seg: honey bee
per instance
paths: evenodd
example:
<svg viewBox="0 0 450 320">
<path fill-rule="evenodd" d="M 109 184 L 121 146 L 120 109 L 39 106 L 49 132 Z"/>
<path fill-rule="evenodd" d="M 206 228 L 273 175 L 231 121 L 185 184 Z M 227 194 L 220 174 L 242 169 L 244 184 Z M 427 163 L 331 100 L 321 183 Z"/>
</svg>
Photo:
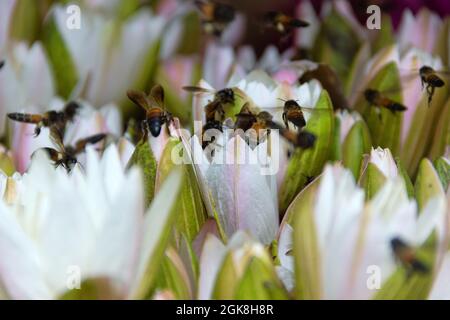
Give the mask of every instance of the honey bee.
<svg viewBox="0 0 450 320">
<path fill-rule="evenodd" d="M 234 129 L 240 129 L 244 131 L 244 132 L 251 128 L 257 121 L 257 119 L 255 115 L 250 111 L 249 105 L 247 102 L 241 109 L 239 114 L 236 114 L 236 120 L 234 125 Z"/>
<path fill-rule="evenodd" d="M 206 122 L 202 129 L 202 138 L 203 136 L 202 143 L 202 148 L 205 149 L 209 144 L 214 142 L 216 137 L 212 136 L 208 139 L 203 139 L 208 136 L 205 133 L 209 130 L 217 130 L 223 133 L 223 129 L 222 122 L 215 120 L 211 120 Z"/>
<path fill-rule="evenodd" d="M 308 149 L 314 146 L 316 139 L 315 135 L 305 130 L 301 130 L 297 132 L 292 131 L 275 122 L 272 115 L 266 111 L 262 111 L 255 115 L 254 115 L 249 112 L 242 112 L 242 110 L 237 116 L 236 127 L 245 131 L 249 129 L 254 129 L 253 133 L 257 133 L 259 134 L 260 130 L 268 130 L 267 133 L 270 134 L 270 130 L 278 130 L 281 136 L 293 145 L 304 149 Z M 256 137 L 251 137 L 253 141 L 260 142 L 260 139 L 259 135 Z"/>
<path fill-rule="evenodd" d="M 367 102 L 376 107 L 383 107 L 389 110 L 393 113 L 398 112 L 402 112 L 408 109 L 407 108 L 407 107 L 384 96 L 380 91 L 372 89 L 369 88 L 364 91 L 364 95 Z"/>
<path fill-rule="evenodd" d="M 4 67 L 5 63 L 5 61 L 3 60 L 1 61 L 0 62 L 0 70 Z"/>
<path fill-rule="evenodd" d="M 165 111 L 164 104 L 164 91 L 161 85 L 156 85 L 152 87 L 149 95 L 147 95 L 141 91 L 128 90 L 127 93 L 128 98 L 146 111 L 146 118 L 143 122 L 144 128 L 144 136 L 147 137 L 147 130 L 149 130 L 153 137 L 158 137 L 161 131 L 162 125 L 171 121 L 172 121 L 172 116 L 169 112 Z"/>
<path fill-rule="evenodd" d="M 390 245 L 394 255 L 397 260 L 406 268 L 408 276 L 415 272 L 424 274 L 429 272 L 429 267 L 421 261 L 418 258 L 414 249 L 398 237 L 395 237 L 390 240 Z"/>
<path fill-rule="evenodd" d="M 223 106 L 226 104 L 233 104 L 235 101 L 235 91 L 231 88 L 227 88 L 215 91 L 208 89 L 195 86 L 184 86 L 183 90 L 197 94 L 208 93 L 214 95 L 214 99 L 208 103 L 205 107 L 205 113 L 206 121 L 223 121 L 225 113 Z"/>
<path fill-rule="evenodd" d="M 200 12 L 202 17 L 202 24 L 204 29 L 206 33 L 211 34 L 219 38 L 223 32 L 228 25 L 235 19 L 235 9 L 231 6 L 226 4 L 210 1 L 200 1 L 198 0 L 194 2 L 197 8 Z"/>
<path fill-rule="evenodd" d="M 419 70 L 419 72 L 421 80 L 422 88 L 426 87 L 425 88 L 428 95 L 428 105 L 430 105 L 436 88 L 444 87 L 445 83 L 440 77 L 434 69 L 428 66 L 422 66 Z"/>
<path fill-rule="evenodd" d="M 55 127 L 50 127 L 50 137 L 56 149 L 48 147 L 42 149 L 46 151 L 50 158 L 54 163 L 55 167 L 63 166 L 69 173 L 77 163 L 77 155 L 85 151 L 86 146 L 89 144 L 95 144 L 99 142 L 105 138 L 107 134 L 97 134 L 77 141 L 74 146 L 64 146 L 63 141 L 63 137 L 61 131 Z"/>
<path fill-rule="evenodd" d="M 309 23 L 282 13 L 274 11 L 270 11 L 265 14 L 263 19 L 265 24 L 266 28 L 274 29 L 281 34 L 286 35 L 290 34 L 294 29 L 299 28 L 305 27 L 309 26 Z"/>
<path fill-rule="evenodd" d="M 9 119 L 20 122 L 27 123 L 36 124 L 34 131 L 35 138 L 39 135 L 43 126 L 48 128 L 55 127 L 59 129 L 64 135 L 65 128 L 67 123 L 73 121 L 78 111 L 81 107 L 77 102 L 71 101 L 66 105 L 62 111 L 53 111 L 55 110 L 48 111 L 42 114 L 10 113 L 7 115 Z"/>
</svg>

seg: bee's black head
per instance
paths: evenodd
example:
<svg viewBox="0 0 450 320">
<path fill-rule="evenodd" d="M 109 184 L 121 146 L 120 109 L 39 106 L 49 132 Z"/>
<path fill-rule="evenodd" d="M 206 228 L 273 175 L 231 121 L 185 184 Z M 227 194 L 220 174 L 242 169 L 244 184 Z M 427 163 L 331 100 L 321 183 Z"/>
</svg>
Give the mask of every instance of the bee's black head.
<svg viewBox="0 0 450 320">
<path fill-rule="evenodd" d="M 434 71 L 433 68 L 432 68 L 429 66 L 423 65 L 425 66 L 423 66 L 419 69 L 419 73 L 422 75 L 426 74 L 427 73 L 433 72 Z"/>
<path fill-rule="evenodd" d="M 153 137 L 157 137 L 159 136 L 161 131 L 162 125 L 160 118 L 155 118 L 147 120 L 148 126 L 148 128 Z"/>
<path fill-rule="evenodd" d="M 285 108 L 298 108 L 299 106 L 300 105 L 296 102 L 298 101 L 292 100 L 288 100 L 286 101 L 285 102 Z"/>
<path fill-rule="evenodd" d="M 206 122 L 206 123 L 203 128 L 204 131 L 212 129 L 218 130 L 222 132 L 223 128 L 222 123 L 219 121 L 214 120 Z"/>
<path fill-rule="evenodd" d="M 305 131 L 300 131 L 297 138 L 298 146 L 304 149 L 308 149 L 314 147 L 317 137 L 313 134 L 309 132 Z"/>
<path fill-rule="evenodd" d="M 405 242 L 398 237 L 395 237 L 390 240 L 391 249 L 395 251 L 395 250 L 406 246 Z"/>
<path fill-rule="evenodd" d="M 73 119 L 78 112 L 78 111 L 81 107 L 81 105 L 73 100 L 66 105 L 64 109 L 64 113 L 68 119 Z"/>
<path fill-rule="evenodd" d="M 68 172 L 72 171 L 75 166 L 78 162 L 78 161 L 75 156 L 74 156 L 70 154 L 66 154 L 65 157 L 63 164 L 63 166 Z"/>
<path fill-rule="evenodd" d="M 367 101 L 372 101 L 377 97 L 378 93 L 376 90 L 371 89 L 367 89 L 364 91 L 364 95 Z"/>
<path fill-rule="evenodd" d="M 232 7 L 228 5 L 224 4 L 216 4 L 214 12 L 214 18 L 219 22 L 229 23 L 230 22 L 234 20 L 235 16 L 235 9 Z"/>
<path fill-rule="evenodd" d="M 1 61 L 0 62 L 0 69 L 2 69 L 5 64 L 5 61 L 3 60 Z"/>
<path fill-rule="evenodd" d="M 217 96 L 222 103 L 234 103 L 234 97 L 235 99 L 234 91 L 230 88 L 226 88 L 217 92 Z"/>
</svg>

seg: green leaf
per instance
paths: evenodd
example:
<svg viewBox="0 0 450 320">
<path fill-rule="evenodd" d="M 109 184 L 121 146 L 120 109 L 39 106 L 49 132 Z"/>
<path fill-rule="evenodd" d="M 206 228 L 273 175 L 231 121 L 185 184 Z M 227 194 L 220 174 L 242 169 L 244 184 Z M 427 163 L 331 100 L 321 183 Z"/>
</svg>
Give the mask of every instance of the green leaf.
<svg viewBox="0 0 450 320">
<path fill-rule="evenodd" d="M 159 54 L 161 46 L 161 40 L 157 40 L 149 49 L 145 56 L 141 65 L 140 72 L 136 76 L 134 84 L 130 84 L 130 88 L 147 92 L 152 85 L 154 76 L 159 62 Z M 130 116 L 136 115 L 140 111 L 124 94 L 123 101 L 119 102 L 122 108 L 125 115 Z"/>
<path fill-rule="evenodd" d="M 448 40 L 450 37 L 450 17 L 447 16 L 444 20 L 443 23 L 442 28 L 439 32 L 437 38 L 435 42 L 434 54 L 432 55 L 438 55 L 441 59 L 443 65 L 448 66 L 450 65 L 450 54 L 449 49 L 450 49 Z"/>
<path fill-rule="evenodd" d="M 347 79 L 349 69 L 356 54 L 360 48 L 361 42 L 358 35 L 346 18 L 341 15 L 334 7 L 328 16 L 324 20 L 321 25 L 318 35 L 314 42 L 314 46 L 312 52 L 315 61 L 319 61 L 331 65 L 337 72 L 340 78 L 345 84 L 345 79 Z"/>
<path fill-rule="evenodd" d="M 429 268 L 430 272 L 424 273 L 414 272 L 410 275 L 404 266 L 399 266 L 393 274 L 383 283 L 381 288 L 373 298 L 377 300 L 420 300 L 427 299 L 429 293 L 434 279 L 432 270 L 433 270 L 435 262 L 437 249 L 435 243 L 436 236 L 434 232 L 428 240 L 424 243 L 422 247 L 416 250 L 416 257 Z"/>
<path fill-rule="evenodd" d="M 373 44 L 373 54 L 375 54 L 380 50 L 394 44 L 395 42 L 395 33 L 393 29 L 391 17 L 387 14 L 383 14 L 382 16 L 381 23 L 382 27 L 377 33 L 375 40 Z"/>
<path fill-rule="evenodd" d="M 432 146 L 429 154 L 429 158 L 433 161 L 437 159 L 446 152 L 446 148 L 450 145 L 450 99 L 447 99 L 447 101 L 442 112 L 439 116 L 434 135 L 432 142 Z"/>
<path fill-rule="evenodd" d="M 361 120 L 356 122 L 350 130 L 344 142 L 343 147 L 343 165 L 347 168 L 351 170 L 355 179 L 359 177 L 361 169 L 363 159 L 363 155 L 369 153 L 372 145 L 371 143 L 370 134 L 366 125 L 363 120 Z"/>
<path fill-rule="evenodd" d="M 153 199 L 154 198 L 156 173 L 157 163 L 155 159 L 148 141 L 141 140 L 136 147 L 127 165 L 128 169 L 129 168 L 134 165 L 139 166 L 143 173 L 144 182 L 145 202 L 147 208 Z"/>
<path fill-rule="evenodd" d="M 318 187 L 318 179 L 299 194 L 292 203 L 287 212 L 288 218 L 292 223 L 294 229 L 293 236 L 293 249 L 295 273 L 295 295 L 297 299 L 320 299 L 322 295 L 322 291 L 321 260 L 314 218 L 314 203 L 315 197 Z"/>
<path fill-rule="evenodd" d="M 361 113 L 369 128 L 370 134 L 374 146 L 379 146 L 383 148 L 389 148 L 394 156 L 398 154 L 400 143 L 402 118 L 404 117 L 401 112 L 394 113 L 385 108 L 379 108 L 370 104 L 361 93 L 355 104 L 356 109 Z M 374 77 L 366 87 L 380 91 L 383 95 L 399 103 L 402 103 L 402 97 L 399 72 L 394 61 L 385 65 Z"/>
<path fill-rule="evenodd" d="M 414 187 L 410 178 L 400 159 L 396 158 L 396 162 L 399 173 L 402 177 L 405 183 L 405 185 L 409 199 L 414 198 Z"/>
<path fill-rule="evenodd" d="M 410 176 L 414 177 L 420 162 L 422 158 L 426 156 L 432 147 L 434 138 L 438 140 L 434 150 L 432 150 L 433 157 L 438 156 L 437 152 L 443 148 L 442 142 L 448 137 L 448 122 L 443 124 L 441 120 L 448 117 L 447 111 L 445 111 L 448 92 L 447 85 L 441 88 L 437 88 L 434 94 L 432 102 L 429 107 L 427 94 L 424 92 L 412 118 L 410 128 L 403 145 L 401 154 L 401 158 Z M 437 136 L 434 134 L 444 134 L 444 136 Z M 446 125 L 447 130 L 443 129 Z"/>
<path fill-rule="evenodd" d="M 324 112 L 318 112 L 312 115 L 306 125 L 305 130 L 314 134 L 317 138 L 313 148 L 305 150 L 299 148 L 295 150 L 288 164 L 286 174 L 280 192 L 280 208 L 281 212 L 285 212 L 290 203 L 301 190 L 309 180 L 309 178 L 317 176 L 321 171 L 326 162 L 329 158 L 331 152 L 334 133 L 334 122 L 333 107 L 327 91 L 323 90 L 317 103 L 315 108 L 322 109 L 327 109 L 331 111 L 328 114 Z"/>
<path fill-rule="evenodd" d="M 288 299 L 288 295 L 283 285 L 277 276 L 276 272 L 272 263 L 269 258 L 265 259 L 254 257 L 251 258 L 243 275 L 237 285 L 236 291 L 234 299 L 241 300 L 284 300 Z"/>
<path fill-rule="evenodd" d="M 333 161 L 337 161 L 342 160 L 342 145 L 340 140 L 341 126 L 341 122 L 339 117 L 335 116 L 334 119 L 334 127 L 332 141 L 332 147 L 330 151 L 330 160 Z"/>
<path fill-rule="evenodd" d="M 180 233 L 176 235 L 176 243 L 179 244 L 180 240 L 180 234 L 183 234 L 187 237 L 188 241 L 193 241 L 208 217 L 204 206 L 193 168 L 191 164 L 186 164 L 176 165 L 172 159 L 172 152 L 180 151 L 181 152 L 185 152 L 184 147 L 180 140 L 171 138 L 167 143 L 161 157 L 158 169 L 158 178 L 157 185 L 160 185 L 165 179 L 175 166 L 179 166 L 182 170 L 185 177 L 180 196 L 181 197 L 177 200 L 176 209 L 178 213 L 178 218 L 176 224 L 176 230 Z"/>
<path fill-rule="evenodd" d="M 442 157 L 438 159 L 437 159 L 434 164 L 438 175 L 442 184 L 444 190 L 447 190 L 450 183 L 450 164 L 448 159 Z"/>
<path fill-rule="evenodd" d="M 16 170 L 14 162 L 12 156 L 9 151 L 3 150 L 5 151 L 0 151 L 0 171 L 1 171 L 8 176 L 12 176 Z"/>
<path fill-rule="evenodd" d="M 80 288 L 75 288 L 67 291 L 61 295 L 58 299 L 61 300 L 99 300 L 118 299 L 123 297 L 115 295 L 113 283 L 113 279 L 97 277 L 87 279 L 81 282 Z"/>
<path fill-rule="evenodd" d="M 62 97 L 67 99 L 77 84 L 79 77 L 76 66 L 61 34 L 58 28 L 54 14 L 52 13 L 44 26 L 42 40 L 47 53 L 52 70 L 53 78 L 56 85 L 57 93 Z"/>
<path fill-rule="evenodd" d="M 39 1 L 31 0 L 16 0 L 16 2 L 12 14 L 9 31 L 10 31 L 10 37 L 17 41 L 26 41 L 29 45 L 36 39 L 39 32 L 40 25 L 39 6 Z"/>
<path fill-rule="evenodd" d="M 157 289 L 167 289 L 171 291 L 174 295 L 176 299 L 185 300 L 193 298 L 193 290 L 191 286 L 187 271 L 182 261 L 175 250 L 173 248 L 169 248 L 166 252 L 162 262 L 156 285 Z"/>
<path fill-rule="evenodd" d="M 136 299 L 144 299 L 152 295 L 156 278 L 160 269 L 166 247 L 172 233 L 173 226 L 177 218 L 178 213 L 175 209 L 175 205 L 180 193 L 183 182 L 183 171 L 179 168 L 174 168 L 161 187 L 158 191 L 149 209 L 146 214 L 143 227 L 144 231 L 143 242 L 140 250 L 141 254 L 135 282 L 132 287 L 131 298 Z"/>
<path fill-rule="evenodd" d="M 368 162 L 367 166 L 360 179 L 360 185 L 364 187 L 366 198 L 367 200 L 372 199 L 375 194 L 379 191 L 384 184 L 386 180 L 386 178 L 382 172 L 378 168 L 375 164 Z"/>
<path fill-rule="evenodd" d="M 415 191 L 416 197 L 420 211 L 422 210 L 430 199 L 440 194 L 444 194 L 444 190 L 443 190 L 439 176 L 433 166 L 431 162 L 427 159 L 423 159 L 420 164 L 417 177 L 415 184 Z"/>
<path fill-rule="evenodd" d="M 233 252 L 229 251 L 226 255 L 218 272 L 216 277 L 216 281 L 214 287 L 212 295 L 213 299 L 222 300 L 229 300 L 234 298 L 234 294 L 237 283 L 238 273 L 234 264 L 233 257 Z"/>
</svg>

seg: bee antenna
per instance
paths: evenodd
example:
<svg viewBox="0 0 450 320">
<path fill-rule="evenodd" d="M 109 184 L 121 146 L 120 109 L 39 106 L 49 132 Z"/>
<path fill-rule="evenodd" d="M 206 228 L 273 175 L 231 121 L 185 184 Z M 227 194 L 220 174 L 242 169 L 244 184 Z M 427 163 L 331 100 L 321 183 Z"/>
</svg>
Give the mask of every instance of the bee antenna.
<svg viewBox="0 0 450 320">
<path fill-rule="evenodd" d="M 280 98 L 276 98 L 279 100 L 283 102 L 286 102 L 287 100 Z"/>
</svg>

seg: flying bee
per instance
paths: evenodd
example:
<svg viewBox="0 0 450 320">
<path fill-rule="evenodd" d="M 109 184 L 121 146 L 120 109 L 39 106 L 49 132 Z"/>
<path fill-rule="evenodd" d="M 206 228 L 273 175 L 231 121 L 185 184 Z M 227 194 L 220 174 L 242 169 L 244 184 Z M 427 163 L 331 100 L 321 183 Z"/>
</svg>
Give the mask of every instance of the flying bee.
<svg viewBox="0 0 450 320">
<path fill-rule="evenodd" d="M 236 95 L 239 95 L 231 88 L 225 88 L 218 91 L 213 90 L 195 86 L 184 86 L 183 90 L 197 94 L 210 94 L 214 96 L 213 100 L 208 103 L 205 107 L 205 113 L 206 121 L 210 121 L 214 120 L 219 121 L 223 121 L 225 114 L 224 105 L 229 104 L 233 104 L 235 101 Z"/>
<path fill-rule="evenodd" d="M 419 73 L 421 80 L 422 88 L 426 87 L 425 88 L 428 95 L 428 105 L 430 105 L 436 88 L 444 87 L 445 83 L 437 73 L 434 69 L 428 66 L 423 66 L 419 69 Z"/>
<path fill-rule="evenodd" d="M 35 137 L 39 136 L 42 127 L 55 127 L 59 129 L 64 135 L 65 128 L 67 123 L 73 121 L 78 111 L 81 107 L 77 102 L 71 101 L 66 105 L 62 111 L 53 111 L 55 110 L 48 111 L 43 114 L 10 113 L 6 116 L 12 120 L 25 123 L 36 124 L 34 131 Z"/>
<path fill-rule="evenodd" d="M 147 95 L 141 91 L 127 90 L 127 97 L 137 105 L 144 109 L 146 113 L 146 118 L 144 121 L 144 136 L 148 135 L 147 134 L 147 129 L 149 130 L 153 137 L 158 137 L 161 131 L 162 125 L 171 121 L 172 121 L 172 116 L 169 112 L 165 111 L 164 104 L 164 90 L 160 85 L 156 85 L 152 87 L 149 95 Z"/>
<path fill-rule="evenodd" d="M 200 1 L 198 0 L 194 2 L 196 7 L 200 11 L 201 15 L 202 23 L 204 29 L 206 33 L 211 34 L 219 38 L 223 32 L 228 25 L 235 19 L 235 9 L 231 6 L 226 4 L 210 1 Z"/>
<path fill-rule="evenodd" d="M 236 120 L 234 125 L 234 129 L 240 129 L 244 131 L 244 132 L 251 128 L 257 121 L 256 117 L 251 111 L 248 103 L 245 103 L 238 114 L 236 114 Z"/>
<path fill-rule="evenodd" d="M 394 114 L 397 112 L 402 112 L 408 109 L 407 108 L 407 107 L 399 103 L 394 101 L 387 97 L 383 94 L 380 91 L 368 88 L 364 92 L 364 96 L 367 102 L 371 105 L 377 107 L 381 107 L 385 108 L 390 111 Z"/>
<path fill-rule="evenodd" d="M 290 34 L 294 29 L 299 28 L 310 26 L 308 22 L 290 16 L 279 12 L 274 11 L 270 11 L 265 14 L 263 18 L 265 27 L 275 30 L 281 34 L 286 35 Z"/>
<path fill-rule="evenodd" d="M 74 146 L 64 146 L 63 141 L 63 137 L 61 131 L 54 127 L 50 127 L 50 137 L 56 149 L 48 147 L 42 149 L 46 151 L 50 158 L 54 163 L 55 167 L 63 166 L 69 173 L 78 162 L 77 157 L 80 153 L 84 152 L 87 145 L 90 144 L 95 144 L 99 142 L 105 138 L 107 134 L 99 134 L 93 135 L 83 139 L 77 141 Z"/>
<path fill-rule="evenodd" d="M 415 272 L 424 274 L 429 272 L 429 267 L 421 261 L 418 258 L 414 249 L 398 237 L 395 237 L 390 240 L 390 245 L 394 255 L 397 260 L 406 268 L 408 276 Z"/>
</svg>

